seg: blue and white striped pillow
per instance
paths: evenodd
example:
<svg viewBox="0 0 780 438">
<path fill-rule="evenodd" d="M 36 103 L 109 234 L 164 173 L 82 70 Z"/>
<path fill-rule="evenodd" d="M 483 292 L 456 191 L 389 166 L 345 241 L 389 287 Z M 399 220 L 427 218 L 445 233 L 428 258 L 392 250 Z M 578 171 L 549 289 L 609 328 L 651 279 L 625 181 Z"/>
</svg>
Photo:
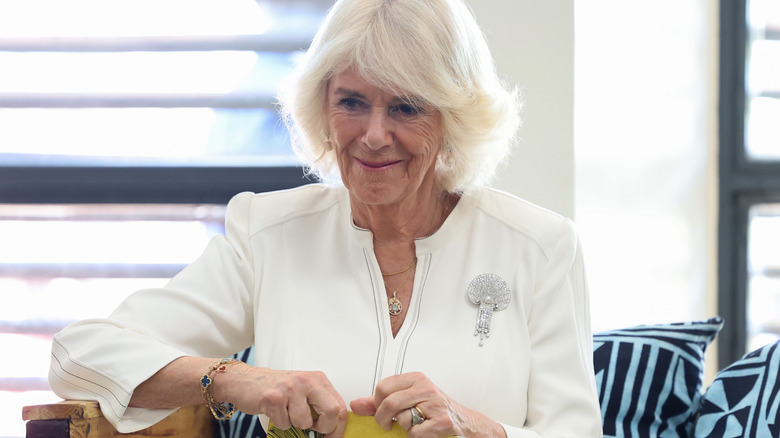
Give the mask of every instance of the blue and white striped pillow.
<svg viewBox="0 0 780 438">
<path fill-rule="evenodd" d="M 594 334 L 594 367 L 602 413 L 604 437 L 639 437 L 643 436 L 690 437 L 700 404 L 703 373 L 704 352 L 721 329 L 724 320 L 718 317 L 704 321 L 640 326 Z"/>
<path fill-rule="evenodd" d="M 700 417 L 695 428 L 695 437 L 780 437 L 780 340 L 753 351 L 720 372 L 705 393 Z"/>
</svg>

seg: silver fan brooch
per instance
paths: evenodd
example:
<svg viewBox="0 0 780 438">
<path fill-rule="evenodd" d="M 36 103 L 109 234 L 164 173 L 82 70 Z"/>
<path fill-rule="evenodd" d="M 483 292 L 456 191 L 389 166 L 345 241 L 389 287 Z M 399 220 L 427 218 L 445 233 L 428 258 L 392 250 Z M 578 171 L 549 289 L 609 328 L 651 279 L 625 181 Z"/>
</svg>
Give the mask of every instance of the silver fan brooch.
<svg viewBox="0 0 780 438">
<path fill-rule="evenodd" d="M 468 296 L 471 302 L 479 306 L 478 311 L 475 334 L 480 336 L 479 346 L 484 345 L 484 340 L 490 336 L 491 322 L 493 312 L 504 310 L 508 306 L 510 299 L 510 291 L 506 282 L 500 277 L 494 274 L 481 274 L 472 280 L 468 288 Z"/>
</svg>

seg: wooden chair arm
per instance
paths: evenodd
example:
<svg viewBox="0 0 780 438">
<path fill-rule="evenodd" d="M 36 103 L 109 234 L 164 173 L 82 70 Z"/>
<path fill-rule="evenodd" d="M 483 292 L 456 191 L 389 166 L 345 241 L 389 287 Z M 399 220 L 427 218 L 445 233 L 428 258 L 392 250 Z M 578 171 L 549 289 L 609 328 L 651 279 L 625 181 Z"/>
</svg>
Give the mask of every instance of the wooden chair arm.
<svg viewBox="0 0 780 438">
<path fill-rule="evenodd" d="M 196 405 L 183 407 L 153 426 L 133 433 L 119 433 L 103 415 L 96 401 L 66 400 L 59 403 L 24 407 L 22 415 L 27 424 L 27 438 L 97 438 L 124 437 L 151 438 L 157 437 L 176 438 L 212 438 L 214 434 L 214 420 L 206 405 Z"/>
</svg>

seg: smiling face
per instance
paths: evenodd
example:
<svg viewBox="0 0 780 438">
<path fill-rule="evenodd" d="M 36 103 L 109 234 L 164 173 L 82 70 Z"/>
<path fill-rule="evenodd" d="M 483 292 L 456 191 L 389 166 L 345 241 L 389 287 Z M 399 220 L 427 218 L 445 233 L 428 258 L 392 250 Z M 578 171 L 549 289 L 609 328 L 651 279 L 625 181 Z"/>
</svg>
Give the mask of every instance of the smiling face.
<svg viewBox="0 0 780 438">
<path fill-rule="evenodd" d="M 367 82 L 351 69 L 332 76 L 328 84 L 326 106 L 331 141 L 336 150 L 342 181 L 354 198 L 368 205 L 387 205 L 404 201 L 422 202 L 435 191 L 435 163 L 442 144 L 441 114 L 436 110 L 414 100 L 393 95 Z"/>
</svg>

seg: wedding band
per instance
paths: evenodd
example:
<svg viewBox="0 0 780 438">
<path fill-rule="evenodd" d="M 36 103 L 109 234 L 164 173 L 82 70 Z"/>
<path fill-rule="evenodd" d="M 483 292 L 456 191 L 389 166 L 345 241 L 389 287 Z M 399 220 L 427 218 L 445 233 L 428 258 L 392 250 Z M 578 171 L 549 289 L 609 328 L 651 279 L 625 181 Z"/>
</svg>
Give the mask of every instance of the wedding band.
<svg viewBox="0 0 780 438">
<path fill-rule="evenodd" d="M 426 419 L 421 409 L 416 406 L 413 407 L 409 409 L 412 416 L 412 426 L 415 426 L 423 423 Z"/>
</svg>

